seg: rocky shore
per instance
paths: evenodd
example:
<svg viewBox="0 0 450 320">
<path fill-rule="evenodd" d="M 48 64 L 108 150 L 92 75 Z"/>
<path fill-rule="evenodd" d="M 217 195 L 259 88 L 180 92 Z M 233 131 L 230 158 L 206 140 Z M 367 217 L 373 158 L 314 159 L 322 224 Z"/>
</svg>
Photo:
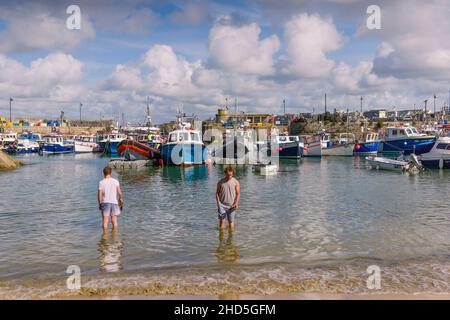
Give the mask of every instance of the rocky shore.
<svg viewBox="0 0 450 320">
<path fill-rule="evenodd" d="M 19 166 L 23 165 L 24 164 L 20 161 L 12 159 L 12 158 L 2 151 L 0 151 L 0 170 L 11 170 L 16 168 Z"/>
</svg>

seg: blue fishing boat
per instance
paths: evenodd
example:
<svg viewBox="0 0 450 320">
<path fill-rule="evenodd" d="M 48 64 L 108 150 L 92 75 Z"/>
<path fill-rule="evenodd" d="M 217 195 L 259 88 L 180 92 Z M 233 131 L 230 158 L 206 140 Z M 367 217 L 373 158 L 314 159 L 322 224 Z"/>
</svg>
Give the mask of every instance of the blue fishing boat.
<svg viewBox="0 0 450 320">
<path fill-rule="evenodd" d="M 274 137 L 278 147 L 278 154 L 279 158 L 292 159 L 298 159 L 302 157 L 303 153 L 303 148 L 301 144 L 300 145 L 300 140 L 298 136 L 278 135 Z"/>
<path fill-rule="evenodd" d="M 44 154 L 57 154 L 72 153 L 76 150 L 74 144 L 64 140 L 63 136 L 55 134 L 56 135 L 48 135 L 43 137 L 43 142 L 40 147 L 40 152 Z"/>
<path fill-rule="evenodd" d="M 437 137 L 424 134 L 418 132 L 416 128 L 407 126 L 402 126 L 400 127 L 388 127 L 384 140 L 382 142 L 380 151 L 385 153 L 387 152 L 402 153 L 406 155 L 413 153 L 417 155 L 429 152 L 433 146 Z"/>
<path fill-rule="evenodd" d="M 353 151 L 355 155 L 368 154 L 376 154 L 378 151 L 380 147 L 381 141 L 378 133 L 368 133 L 366 136 L 365 142 L 356 142 L 355 146 Z"/>
<path fill-rule="evenodd" d="M 170 132 L 166 143 L 161 146 L 161 153 L 164 164 L 169 165 L 182 165 L 186 166 L 193 165 L 204 164 L 208 157 L 208 152 L 201 138 L 200 132 L 196 130 L 191 130 L 189 124 L 185 125 L 181 125 L 181 129 Z"/>
<path fill-rule="evenodd" d="M 101 135 L 98 138 L 98 143 L 102 152 L 106 154 L 118 154 L 118 152 L 117 148 L 120 142 L 126 139 L 128 137 L 124 134 L 122 134 L 116 131 L 113 131 L 113 132 Z"/>
</svg>

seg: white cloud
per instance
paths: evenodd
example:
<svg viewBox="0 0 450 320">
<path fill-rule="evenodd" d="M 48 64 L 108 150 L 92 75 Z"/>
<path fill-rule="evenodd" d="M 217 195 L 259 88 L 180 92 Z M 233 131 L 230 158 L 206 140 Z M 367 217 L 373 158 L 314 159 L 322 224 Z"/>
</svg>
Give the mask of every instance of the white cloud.
<svg viewBox="0 0 450 320">
<path fill-rule="evenodd" d="M 338 31 L 330 18 L 324 19 L 316 14 L 309 15 L 307 14 L 299 14 L 288 21 L 285 25 L 285 35 L 286 49 L 289 60 L 289 66 L 282 71 L 287 74 L 293 74 L 304 77 L 314 78 L 327 76 L 331 71 L 335 63 L 326 57 L 327 52 L 336 50 L 340 48 L 342 41 L 342 36 Z"/>
<path fill-rule="evenodd" d="M 0 19 L 4 21 L 6 29 L 0 33 L 0 52 L 6 53 L 15 52 L 25 52 L 37 49 L 69 49 L 75 47 L 83 40 L 95 38 L 95 31 L 87 16 L 83 16 L 82 24 L 80 30 L 70 30 L 66 28 L 66 20 L 67 16 L 64 11 L 58 16 L 53 15 L 37 5 L 30 4 L 22 7 L 6 8 L 1 8 L 0 13 Z"/>
<path fill-rule="evenodd" d="M 261 29 L 256 23 L 252 23 L 243 25 L 233 25 L 230 17 L 221 17 L 209 32 L 209 47 L 210 61 L 213 66 L 229 71 L 246 74 L 269 75 L 274 73 L 273 60 L 273 55 L 278 51 L 280 44 L 278 37 L 275 35 L 260 40 Z"/>
</svg>

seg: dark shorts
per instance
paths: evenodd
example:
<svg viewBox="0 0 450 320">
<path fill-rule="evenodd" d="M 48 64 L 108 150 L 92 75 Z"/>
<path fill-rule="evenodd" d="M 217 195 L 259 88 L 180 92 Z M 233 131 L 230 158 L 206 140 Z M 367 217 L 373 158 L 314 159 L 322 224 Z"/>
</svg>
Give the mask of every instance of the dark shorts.
<svg viewBox="0 0 450 320">
<path fill-rule="evenodd" d="M 102 203 L 102 209 L 101 211 L 103 216 L 116 216 L 120 215 L 120 209 L 118 204 L 106 203 Z"/>
<path fill-rule="evenodd" d="M 236 211 L 235 209 L 231 209 L 231 206 L 229 206 L 219 203 L 218 206 L 218 219 L 221 220 L 225 219 L 226 218 L 229 220 L 227 221 L 233 222 L 235 219 Z"/>
</svg>

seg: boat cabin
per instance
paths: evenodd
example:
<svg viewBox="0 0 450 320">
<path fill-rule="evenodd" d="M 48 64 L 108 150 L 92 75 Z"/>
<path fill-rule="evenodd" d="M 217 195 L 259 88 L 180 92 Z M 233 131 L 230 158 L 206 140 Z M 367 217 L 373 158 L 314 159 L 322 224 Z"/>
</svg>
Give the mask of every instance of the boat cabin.
<svg viewBox="0 0 450 320">
<path fill-rule="evenodd" d="M 283 144 L 295 142 L 299 142 L 300 140 L 298 136 L 293 136 L 277 135 L 276 138 L 276 142 L 279 144 Z"/>
<path fill-rule="evenodd" d="M 64 142 L 64 138 L 62 136 L 56 135 L 51 135 L 49 136 L 44 136 L 43 139 L 44 143 L 49 144 L 58 144 L 62 145 Z"/>
<path fill-rule="evenodd" d="M 387 128 L 386 137 L 389 139 L 398 139 L 412 137 L 425 136 L 425 134 L 423 134 L 419 133 L 415 127 L 389 127 Z"/>
<path fill-rule="evenodd" d="M 377 133 L 368 133 L 366 136 L 366 141 L 364 142 L 373 142 L 381 140 L 379 138 L 379 134 Z"/>
<path fill-rule="evenodd" d="M 187 143 L 202 144 L 202 141 L 200 137 L 200 132 L 195 130 L 176 130 L 171 132 L 170 131 L 167 143 L 170 144 L 176 144 L 183 143 L 181 144 Z"/>
</svg>

